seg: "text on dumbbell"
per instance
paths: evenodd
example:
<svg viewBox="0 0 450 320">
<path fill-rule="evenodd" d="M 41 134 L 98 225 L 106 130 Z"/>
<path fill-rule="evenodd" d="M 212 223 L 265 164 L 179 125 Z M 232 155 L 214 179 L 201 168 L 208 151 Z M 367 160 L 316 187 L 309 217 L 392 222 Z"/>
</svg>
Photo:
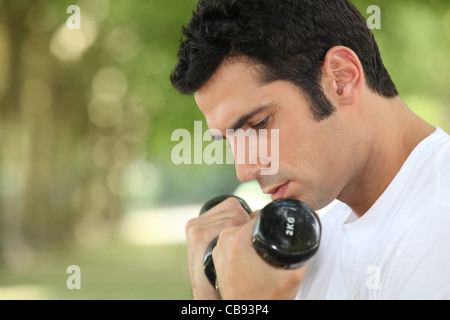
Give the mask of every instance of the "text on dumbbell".
<svg viewBox="0 0 450 320">
<path fill-rule="evenodd" d="M 291 217 L 288 217 L 287 219 L 287 223 L 286 230 L 285 234 L 289 236 L 294 236 L 294 228 L 295 218 Z"/>
</svg>

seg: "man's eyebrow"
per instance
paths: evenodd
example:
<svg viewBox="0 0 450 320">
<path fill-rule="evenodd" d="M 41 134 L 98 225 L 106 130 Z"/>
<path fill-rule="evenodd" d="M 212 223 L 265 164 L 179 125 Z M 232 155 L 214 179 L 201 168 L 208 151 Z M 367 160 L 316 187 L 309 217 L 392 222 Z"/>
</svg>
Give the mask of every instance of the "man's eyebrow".
<svg viewBox="0 0 450 320">
<path fill-rule="evenodd" d="M 257 114 L 266 110 L 276 105 L 275 103 L 271 103 L 264 105 L 250 112 L 239 117 L 232 125 L 230 129 L 233 131 L 235 131 L 242 127 L 247 121 Z M 216 142 L 225 138 L 222 134 L 218 132 L 219 130 L 214 129 L 210 129 L 209 132 Z M 217 133 L 219 134 L 214 134 Z"/>
<path fill-rule="evenodd" d="M 269 103 L 254 110 L 246 114 L 239 117 L 232 125 L 230 129 L 232 129 L 234 131 L 238 130 L 240 128 L 250 119 L 257 114 L 266 110 L 274 106 L 276 104 L 272 103 Z"/>
</svg>

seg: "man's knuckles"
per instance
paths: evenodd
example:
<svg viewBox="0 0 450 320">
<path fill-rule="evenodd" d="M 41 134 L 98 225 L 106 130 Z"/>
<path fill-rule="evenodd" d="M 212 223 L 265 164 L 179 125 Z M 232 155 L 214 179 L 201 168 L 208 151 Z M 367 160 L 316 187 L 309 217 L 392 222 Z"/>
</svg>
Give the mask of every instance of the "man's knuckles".
<svg viewBox="0 0 450 320">
<path fill-rule="evenodd" d="M 189 220 L 186 224 L 185 229 L 185 233 L 187 237 L 192 238 L 192 237 L 199 238 L 209 238 L 211 233 L 216 237 L 222 230 L 236 227 L 241 226 L 247 223 L 250 219 L 247 213 L 243 214 L 243 209 L 235 208 L 230 210 L 217 213 L 213 215 L 209 216 L 202 216 Z"/>
<path fill-rule="evenodd" d="M 212 208 L 206 212 L 201 216 L 205 217 L 209 216 L 222 212 L 226 212 L 230 211 L 239 212 L 239 214 L 243 214 L 248 215 L 245 210 L 242 206 L 237 198 L 233 197 L 229 197 Z"/>
</svg>

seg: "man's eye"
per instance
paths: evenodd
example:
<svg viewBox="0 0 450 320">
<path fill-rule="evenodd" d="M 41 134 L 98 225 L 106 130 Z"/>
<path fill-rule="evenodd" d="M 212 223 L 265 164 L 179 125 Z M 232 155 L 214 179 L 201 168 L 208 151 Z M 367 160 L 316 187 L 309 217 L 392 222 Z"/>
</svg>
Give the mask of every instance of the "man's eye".
<svg viewBox="0 0 450 320">
<path fill-rule="evenodd" d="M 269 117 L 265 118 L 263 121 L 256 123 L 258 124 L 253 125 L 252 128 L 256 130 L 256 129 L 260 129 L 265 127 L 267 124 Z"/>
</svg>

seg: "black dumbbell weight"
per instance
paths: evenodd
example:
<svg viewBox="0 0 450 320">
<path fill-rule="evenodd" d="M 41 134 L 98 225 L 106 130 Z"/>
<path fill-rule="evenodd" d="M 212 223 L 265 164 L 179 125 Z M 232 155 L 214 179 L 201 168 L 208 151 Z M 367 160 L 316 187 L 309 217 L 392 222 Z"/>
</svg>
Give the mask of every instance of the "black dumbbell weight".
<svg viewBox="0 0 450 320">
<path fill-rule="evenodd" d="M 292 269 L 297 268 L 305 264 L 308 260 L 314 256 L 319 247 L 321 235 L 321 226 L 319 218 L 313 210 L 304 203 L 295 199 L 286 198 L 273 201 L 264 207 L 255 219 L 252 237 L 252 241 L 255 249 L 260 256 L 271 265 L 288 269 Z M 218 237 L 216 237 L 207 249 L 204 258 L 204 270 L 209 280 L 217 289 L 215 268 L 212 258 L 212 251 L 217 243 Z M 200 211 L 200 215 L 207 211 L 230 196 L 219 196 L 207 202 Z M 251 209 L 243 199 L 236 197 L 247 212 L 251 214 Z"/>
</svg>

